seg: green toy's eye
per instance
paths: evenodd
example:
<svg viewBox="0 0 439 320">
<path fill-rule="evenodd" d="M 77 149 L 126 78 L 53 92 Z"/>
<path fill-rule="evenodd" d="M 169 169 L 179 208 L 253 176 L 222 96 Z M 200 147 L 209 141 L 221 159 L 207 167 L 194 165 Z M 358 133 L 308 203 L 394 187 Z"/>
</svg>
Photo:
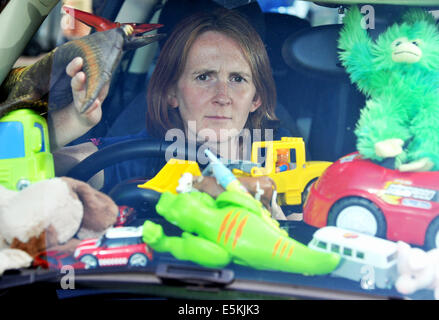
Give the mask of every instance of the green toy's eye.
<svg viewBox="0 0 439 320">
<path fill-rule="evenodd" d="M 411 41 L 412 44 L 419 47 L 420 46 L 421 46 L 423 42 L 421 39 L 418 39 Z"/>
<path fill-rule="evenodd" d="M 409 39 L 405 37 L 401 37 L 396 39 L 392 42 L 392 47 L 395 48 L 396 48 L 405 43 L 409 42 Z"/>
</svg>

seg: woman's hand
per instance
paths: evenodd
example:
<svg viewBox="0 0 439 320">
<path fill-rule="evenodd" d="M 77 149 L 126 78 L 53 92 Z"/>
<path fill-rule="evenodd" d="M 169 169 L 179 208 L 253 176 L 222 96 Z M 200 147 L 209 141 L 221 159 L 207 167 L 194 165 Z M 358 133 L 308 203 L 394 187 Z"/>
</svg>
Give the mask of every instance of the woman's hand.
<svg viewBox="0 0 439 320">
<path fill-rule="evenodd" d="M 101 120 L 102 114 L 101 106 L 108 93 L 109 87 L 109 83 L 104 86 L 96 99 L 86 112 L 80 113 L 84 104 L 86 95 L 86 75 L 82 70 L 83 64 L 83 60 L 80 56 L 70 62 L 66 68 L 66 72 L 71 78 L 71 85 L 73 98 L 73 102 L 69 105 L 61 109 L 50 112 L 48 119 L 50 142 L 52 151 L 59 149 L 87 132 L 97 124 Z"/>
<path fill-rule="evenodd" d="M 71 83 L 72 92 L 73 96 L 73 106 L 68 106 L 74 108 L 79 121 L 83 122 L 84 125 L 89 125 L 91 128 L 97 124 L 101 120 L 102 114 L 101 106 L 108 93 L 109 84 L 105 85 L 92 105 L 86 112 L 82 113 L 80 111 L 85 103 L 86 91 L 86 77 L 85 72 L 81 71 L 83 66 L 83 59 L 80 57 L 76 57 L 67 65 L 66 69 L 66 73 L 72 78 Z"/>
</svg>

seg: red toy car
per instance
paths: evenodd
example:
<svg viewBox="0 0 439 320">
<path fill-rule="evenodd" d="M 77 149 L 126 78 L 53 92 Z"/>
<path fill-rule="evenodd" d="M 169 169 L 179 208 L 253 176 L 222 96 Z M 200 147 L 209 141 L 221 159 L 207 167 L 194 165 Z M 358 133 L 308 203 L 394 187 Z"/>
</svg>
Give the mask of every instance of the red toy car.
<svg viewBox="0 0 439 320">
<path fill-rule="evenodd" d="M 303 212 L 304 222 L 308 224 L 319 228 L 328 225 L 332 225 L 361 232 L 395 241 L 401 240 L 408 243 L 424 246 L 428 249 L 439 247 L 439 172 L 435 171 L 423 172 L 401 172 L 397 170 L 388 169 L 363 158 L 357 153 L 352 153 L 333 163 L 311 187 Z"/>
<path fill-rule="evenodd" d="M 88 239 L 81 242 L 75 250 L 74 257 L 85 264 L 85 268 L 94 268 L 100 266 L 122 266 L 126 265 L 143 267 L 147 265 L 148 261 L 152 259 L 152 251 L 142 239 L 142 226 L 138 227 L 121 227 L 109 229 L 105 234 L 98 239 Z"/>
<path fill-rule="evenodd" d="M 32 266 L 36 268 L 36 267 L 40 267 L 46 269 L 60 269 L 64 266 L 69 265 L 76 269 L 81 269 L 85 268 L 85 264 L 81 262 L 76 260 L 70 255 L 66 253 L 53 250 L 49 250 L 41 253 L 36 256 L 33 261 Z"/>
</svg>

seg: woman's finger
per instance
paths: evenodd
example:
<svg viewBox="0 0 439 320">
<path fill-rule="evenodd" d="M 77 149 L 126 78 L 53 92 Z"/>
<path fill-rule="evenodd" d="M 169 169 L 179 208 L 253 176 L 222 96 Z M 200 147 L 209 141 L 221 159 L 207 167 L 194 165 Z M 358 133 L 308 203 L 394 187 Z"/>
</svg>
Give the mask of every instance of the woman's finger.
<svg viewBox="0 0 439 320">
<path fill-rule="evenodd" d="M 71 77 L 73 77 L 82 69 L 83 65 L 83 59 L 80 57 L 76 57 L 67 65 L 66 69 L 66 73 Z"/>
<path fill-rule="evenodd" d="M 83 90 L 85 89 L 86 77 L 84 72 L 79 72 L 72 78 L 71 82 L 71 86 L 74 91 L 78 91 Z"/>
<path fill-rule="evenodd" d="M 98 95 L 98 99 L 101 101 L 105 100 L 105 99 L 108 94 L 110 85 L 109 83 L 106 83 L 99 93 Z"/>
</svg>

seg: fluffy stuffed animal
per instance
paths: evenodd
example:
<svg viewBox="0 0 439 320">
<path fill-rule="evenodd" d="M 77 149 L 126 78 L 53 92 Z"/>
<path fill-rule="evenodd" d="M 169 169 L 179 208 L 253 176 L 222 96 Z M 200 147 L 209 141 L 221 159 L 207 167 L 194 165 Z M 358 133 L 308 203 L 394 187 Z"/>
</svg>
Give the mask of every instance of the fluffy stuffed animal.
<svg viewBox="0 0 439 320">
<path fill-rule="evenodd" d="M 421 289 L 430 289 L 434 290 L 434 296 L 436 300 L 439 300 L 439 249 L 433 249 L 427 252 L 424 251 L 418 248 L 412 248 L 406 243 L 400 241 L 397 243 L 398 249 L 397 257 L 398 278 L 395 284 L 396 289 L 401 293 L 405 295 L 409 295 Z"/>
<path fill-rule="evenodd" d="M 83 182 L 69 178 L 64 177 L 40 181 L 18 192 L 9 190 L 0 185 L 0 274 L 9 269 L 29 266 L 32 261 L 32 257 L 49 248 L 72 252 L 80 240 L 72 238 L 76 236 L 81 239 L 99 235 L 116 222 L 119 209 L 112 199 Z"/>
<path fill-rule="evenodd" d="M 374 41 L 368 35 L 362 24 L 363 17 L 358 7 L 354 6 L 347 11 L 339 40 L 340 58 L 351 79 L 368 98 L 366 105 L 362 112 L 355 131 L 357 138 L 357 149 L 365 158 L 380 161 L 388 157 L 396 157 L 396 167 L 402 171 L 416 171 L 439 170 L 439 128 L 437 124 L 439 119 L 439 33 L 433 15 L 421 9 L 409 9 L 403 16 L 401 21 L 392 25 Z"/>
</svg>

